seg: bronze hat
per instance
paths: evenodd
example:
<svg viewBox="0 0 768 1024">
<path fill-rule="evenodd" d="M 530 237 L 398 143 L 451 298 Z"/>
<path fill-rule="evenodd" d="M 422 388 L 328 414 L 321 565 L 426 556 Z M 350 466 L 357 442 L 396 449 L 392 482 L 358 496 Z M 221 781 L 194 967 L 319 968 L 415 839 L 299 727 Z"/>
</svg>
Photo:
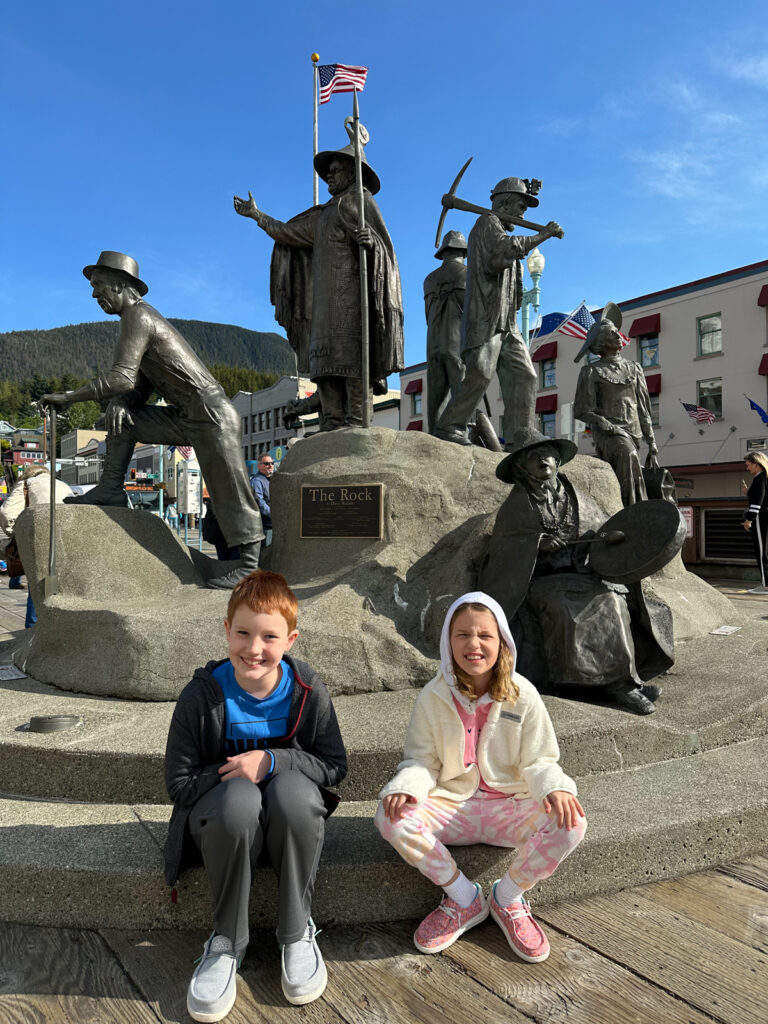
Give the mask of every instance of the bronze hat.
<svg viewBox="0 0 768 1024">
<path fill-rule="evenodd" d="M 560 457 L 560 465 L 567 463 L 577 454 L 578 449 L 576 443 L 564 438 L 552 438 L 540 432 L 534 428 L 521 428 L 514 433 L 511 442 L 511 449 L 506 457 L 496 467 L 496 477 L 507 483 L 515 483 L 514 468 L 515 464 L 522 453 L 545 444 L 551 445 L 558 450 Z"/>
<path fill-rule="evenodd" d="M 447 250 L 462 251 L 466 256 L 467 250 L 467 242 L 465 237 L 460 231 L 451 230 L 444 235 L 441 246 L 435 253 L 435 258 L 441 260 L 444 254 Z"/>
<path fill-rule="evenodd" d="M 353 166 L 355 158 L 354 143 L 350 142 L 346 147 L 336 151 L 321 151 L 314 156 L 314 167 L 320 177 L 327 183 L 327 176 L 330 165 L 334 159 L 344 158 L 351 161 Z M 363 186 L 374 196 L 380 189 L 380 180 L 367 161 L 363 150 L 361 155 Z"/>
<path fill-rule="evenodd" d="M 518 177 L 508 177 L 498 182 L 495 187 L 491 190 L 491 200 L 497 195 L 508 193 L 518 193 L 522 195 L 529 207 L 537 207 L 539 204 L 539 200 L 536 196 L 529 188 L 529 182 Z M 533 183 L 540 185 L 540 183 Z"/>
<path fill-rule="evenodd" d="M 595 321 L 590 328 L 584 341 L 578 353 L 574 358 L 574 362 L 578 362 L 587 351 L 591 349 L 592 344 L 597 340 L 601 327 L 603 321 L 610 321 L 620 330 L 622 323 L 622 313 L 618 306 L 612 302 L 608 302 L 601 313 L 600 319 Z"/>
<path fill-rule="evenodd" d="M 139 277 L 139 267 L 135 259 L 122 253 L 114 251 L 102 251 L 96 264 L 83 267 L 83 274 L 89 281 L 94 270 L 99 269 L 108 269 L 119 272 L 130 280 L 142 297 L 148 292 L 148 287 Z"/>
</svg>

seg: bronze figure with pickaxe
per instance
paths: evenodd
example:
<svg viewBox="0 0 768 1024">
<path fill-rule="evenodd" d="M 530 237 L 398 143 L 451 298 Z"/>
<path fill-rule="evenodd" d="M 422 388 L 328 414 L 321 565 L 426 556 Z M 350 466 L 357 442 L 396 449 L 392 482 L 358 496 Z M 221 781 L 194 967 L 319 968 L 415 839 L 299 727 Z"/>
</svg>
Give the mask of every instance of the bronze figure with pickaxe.
<svg viewBox="0 0 768 1024">
<path fill-rule="evenodd" d="M 550 237 L 563 238 L 563 228 L 554 220 L 543 226 L 524 220 L 521 215 L 529 208 L 539 206 L 540 180 L 511 177 L 502 179 L 491 192 L 491 209 L 478 207 L 456 198 L 455 192 L 468 161 L 442 200 L 443 210 L 438 231 L 442 230 L 446 209 L 455 208 L 481 213 L 468 238 L 467 283 L 461 331 L 461 354 L 466 368 L 464 379 L 444 410 L 434 431 L 436 437 L 462 444 L 469 444 L 467 425 L 486 391 L 494 373 L 498 373 L 503 403 L 503 435 L 508 440 L 516 430 L 533 426 L 537 376 L 527 347 L 517 327 L 517 312 L 522 303 L 523 292 L 521 259 Z M 509 236 L 516 226 L 536 229 L 537 234 L 526 236 Z"/>
</svg>

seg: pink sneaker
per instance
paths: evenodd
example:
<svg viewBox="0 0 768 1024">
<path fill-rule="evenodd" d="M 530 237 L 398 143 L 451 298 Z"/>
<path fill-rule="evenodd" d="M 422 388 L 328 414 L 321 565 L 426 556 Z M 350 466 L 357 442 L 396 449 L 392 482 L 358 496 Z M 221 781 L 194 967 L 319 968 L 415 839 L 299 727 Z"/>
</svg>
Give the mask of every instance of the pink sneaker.
<svg viewBox="0 0 768 1024">
<path fill-rule="evenodd" d="M 492 888 L 490 900 L 490 913 L 503 931 L 512 950 L 522 959 L 529 962 L 541 962 L 549 956 L 550 950 L 549 943 L 543 931 L 531 914 L 530 906 L 525 899 L 503 908 L 496 900 L 496 881 Z"/>
<path fill-rule="evenodd" d="M 432 912 L 421 922 L 414 935 L 414 942 L 417 949 L 424 953 L 437 953 L 450 946 L 466 931 L 486 919 L 489 913 L 489 906 L 480 886 L 475 883 L 477 888 L 477 896 L 468 907 L 462 908 L 445 894 L 438 908 Z"/>
</svg>

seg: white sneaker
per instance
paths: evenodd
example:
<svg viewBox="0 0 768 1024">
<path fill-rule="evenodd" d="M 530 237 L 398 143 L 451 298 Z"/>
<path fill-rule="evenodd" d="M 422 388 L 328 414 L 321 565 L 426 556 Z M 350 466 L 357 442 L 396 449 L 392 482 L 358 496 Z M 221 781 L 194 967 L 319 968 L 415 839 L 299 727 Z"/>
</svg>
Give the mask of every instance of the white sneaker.
<svg viewBox="0 0 768 1024">
<path fill-rule="evenodd" d="M 204 947 L 204 951 L 190 982 L 187 997 L 187 1011 L 193 1020 L 209 1024 L 222 1020 L 231 1010 L 236 998 L 236 978 L 238 965 L 231 940 L 222 935 L 212 934 Z"/>
<path fill-rule="evenodd" d="M 282 963 L 281 980 L 282 990 L 288 1002 L 294 1005 L 304 1005 L 318 998 L 325 990 L 327 983 L 327 971 L 315 937 L 318 931 L 310 917 L 303 937 L 295 942 L 283 945 L 281 949 L 281 959 Z"/>
</svg>

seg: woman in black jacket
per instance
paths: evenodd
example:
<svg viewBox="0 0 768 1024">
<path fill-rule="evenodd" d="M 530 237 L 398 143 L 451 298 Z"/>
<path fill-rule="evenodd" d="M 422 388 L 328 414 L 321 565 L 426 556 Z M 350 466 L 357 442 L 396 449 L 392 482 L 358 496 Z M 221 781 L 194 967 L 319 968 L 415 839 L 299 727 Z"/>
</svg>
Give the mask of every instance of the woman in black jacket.
<svg viewBox="0 0 768 1024">
<path fill-rule="evenodd" d="M 751 533 L 756 558 L 760 572 L 760 584 L 748 592 L 755 594 L 768 594 L 768 458 L 762 452 L 755 452 L 745 455 L 745 467 L 753 478 L 747 492 L 748 506 L 742 517 L 744 528 Z"/>
</svg>

